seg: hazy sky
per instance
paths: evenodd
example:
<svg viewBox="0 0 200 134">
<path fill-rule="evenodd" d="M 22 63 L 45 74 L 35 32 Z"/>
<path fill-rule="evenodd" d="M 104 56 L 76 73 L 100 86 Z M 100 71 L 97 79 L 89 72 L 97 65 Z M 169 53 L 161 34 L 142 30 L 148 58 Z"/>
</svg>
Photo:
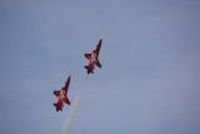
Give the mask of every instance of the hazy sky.
<svg viewBox="0 0 200 134">
<path fill-rule="evenodd" d="M 62 134 L 62 127 L 69 111 L 69 107 L 65 107 L 63 112 L 57 113 L 52 104 L 54 100 L 53 91 L 59 89 L 63 84 L 68 75 L 72 74 L 72 81 L 70 86 L 69 97 L 72 101 L 76 98 L 77 94 L 81 94 L 81 100 L 74 120 L 70 132 L 73 134 L 200 134 L 200 29 L 200 1 L 196 0 L 103 0 L 96 1 L 91 0 L 0 0 L 0 106 L 0 134 Z M 100 59 L 103 65 L 103 69 L 97 69 L 94 75 L 87 76 L 83 67 L 86 62 L 83 56 L 84 52 L 87 52 L 93 48 L 100 37 L 104 39 L 100 55 Z"/>
</svg>

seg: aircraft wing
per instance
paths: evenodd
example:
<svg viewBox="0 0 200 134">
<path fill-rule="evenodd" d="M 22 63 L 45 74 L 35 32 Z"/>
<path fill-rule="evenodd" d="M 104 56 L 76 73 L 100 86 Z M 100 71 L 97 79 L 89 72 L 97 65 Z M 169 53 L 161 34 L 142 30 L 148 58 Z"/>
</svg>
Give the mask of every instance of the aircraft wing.
<svg viewBox="0 0 200 134">
<path fill-rule="evenodd" d="M 69 105 L 70 105 L 70 102 L 67 96 L 64 100 L 65 103 Z"/>
<path fill-rule="evenodd" d="M 96 58 L 97 62 L 94 64 L 97 65 L 100 69 L 102 66 L 99 60 L 97 59 Z"/>
<path fill-rule="evenodd" d="M 91 59 L 91 54 L 90 53 L 86 53 L 85 55 L 84 53 L 85 58 L 89 60 Z"/>
<path fill-rule="evenodd" d="M 55 96 L 59 96 L 60 92 L 61 91 L 55 91 L 53 93 Z"/>
<path fill-rule="evenodd" d="M 102 44 L 102 40 L 101 38 L 96 46 L 96 48 L 93 52 L 97 55 L 98 58 L 100 50 Z"/>
</svg>

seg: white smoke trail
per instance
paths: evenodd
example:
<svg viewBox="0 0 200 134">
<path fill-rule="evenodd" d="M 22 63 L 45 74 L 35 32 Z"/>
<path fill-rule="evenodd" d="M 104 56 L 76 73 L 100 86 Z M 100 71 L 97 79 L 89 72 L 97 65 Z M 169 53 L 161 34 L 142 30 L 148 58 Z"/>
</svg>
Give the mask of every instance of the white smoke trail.
<svg viewBox="0 0 200 134">
<path fill-rule="evenodd" d="M 70 133 L 69 129 L 70 131 L 71 124 L 74 118 L 77 111 L 77 108 L 79 104 L 80 100 L 80 96 L 78 96 L 72 103 L 71 107 L 70 105 L 70 110 L 67 117 L 66 121 L 64 122 L 63 129 L 64 134 L 69 134 Z"/>
</svg>

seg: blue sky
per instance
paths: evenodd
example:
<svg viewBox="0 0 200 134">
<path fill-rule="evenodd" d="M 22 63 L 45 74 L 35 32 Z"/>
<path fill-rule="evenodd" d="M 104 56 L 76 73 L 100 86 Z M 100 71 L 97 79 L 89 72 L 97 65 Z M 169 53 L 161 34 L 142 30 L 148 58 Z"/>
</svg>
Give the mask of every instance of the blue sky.
<svg viewBox="0 0 200 134">
<path fill-rule="evenodd" d="M 200 89 L 199 91 L 200 83 L 200 63 L 199 59 L 200 55 L 200 15 L 200 1 L 196 0 L 110 0 L 111 1 L 103 0 L 99 1 L 89 0 L 55 0 L 0 0 L 0 83 L 1 87 L 0 102 L 1 106 L 0 113 L 0 133 L 5 134 L 47 134 L 62 134 L 62 124 L 66 119 L 70 108 L 66 107 L 63 112 L 57 113 L 52 104 L 54 100 L 53 91 L 59 89 L 63 84 L 68 75 L 72 74 L 72 81 L 70 87 L 69 96 L 72 101 L 76 98 L 77 94 L 81 94 L 80 104 L 70 130 L 71 134 L 112 134 L 110 133 L 120 134 L 124 133 L 129 134 L 135 133 L 140 134 L 200 134 Z M 97 69 L 94 75 L 88 76 L 83 68 L 86 61 L 83 56 L 84 52 L 90 51 L 101 36 L 104 40 L 100 56 L 103 66 L 101 70 Z"/>
</svg>

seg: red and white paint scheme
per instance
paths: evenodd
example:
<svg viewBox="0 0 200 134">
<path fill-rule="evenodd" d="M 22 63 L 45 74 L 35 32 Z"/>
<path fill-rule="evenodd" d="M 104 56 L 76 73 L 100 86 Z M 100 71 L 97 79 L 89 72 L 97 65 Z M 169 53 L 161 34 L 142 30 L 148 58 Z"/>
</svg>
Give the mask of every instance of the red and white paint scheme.
<svg viewBox="0 0 200 134">
<path fill-rule="evenodd" d="M 87 70 L 87 72 L 88 74 L 93 73 L 94 73 L 94 70 L 96 66 L 100 68 L 102 67 L 102 66 L 98 58 L 99 56 L 100 49 L 102 44 L 102 40 L 101 38 L 96 46 L 96 48 L 90 53 L 88 53 L 84 54 L 85 58 L 88 60 L 88 64 L 83 67 Z"/>
<path fill-rule="evenodd" d="M 57 113 L 58 111 L 62 111 L 64 106 L 64 104 L 70 105 L 70 102 L 67 96 L 68 95 L 68 91 L 70 82 L 70 78 L 72 77 L 69 76 L 64 86 L 59 90 L 53 92 L 54 96 L 55 94 L 56 99 L 56 103 L 53 103 L 53 104 L 56 108 Z"/>
</svg>

